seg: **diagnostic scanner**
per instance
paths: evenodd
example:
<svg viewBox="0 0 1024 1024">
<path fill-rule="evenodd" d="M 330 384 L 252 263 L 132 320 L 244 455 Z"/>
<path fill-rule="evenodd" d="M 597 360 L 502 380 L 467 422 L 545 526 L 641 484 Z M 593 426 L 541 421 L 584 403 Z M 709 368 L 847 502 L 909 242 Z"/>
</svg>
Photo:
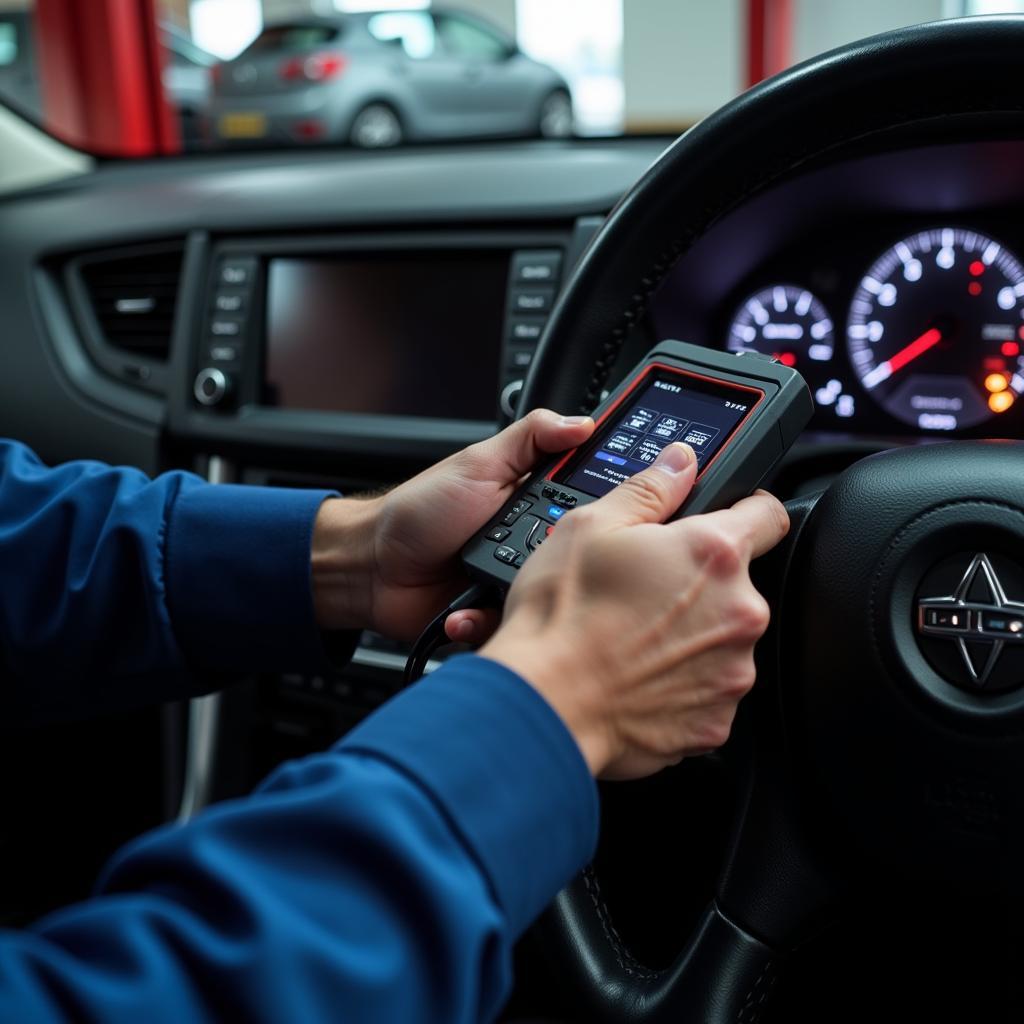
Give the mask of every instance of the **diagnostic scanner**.
<svg viewBox="0 0 1024 1024">
<path fill-rule="evenodd" d="M 564 516 L 604 495 L 654 462 L 663 447 L 678 440 L 690 445 L 696 454 L 698 471 L 695 486 L 673 518 L 725 508 L 753 491 L 797 438 L 813 413 L 813 400 L 799 372 L 756 352 L 723 353 L 679 341 L 662 341 L 593 413 L 597 429 L 587 442 L 539 467 L 482 531 L 467 543 L 462 552 L 463 563 L 474 582 L 508 588 L 529 556 L 547 540 Z"/>
</svg>

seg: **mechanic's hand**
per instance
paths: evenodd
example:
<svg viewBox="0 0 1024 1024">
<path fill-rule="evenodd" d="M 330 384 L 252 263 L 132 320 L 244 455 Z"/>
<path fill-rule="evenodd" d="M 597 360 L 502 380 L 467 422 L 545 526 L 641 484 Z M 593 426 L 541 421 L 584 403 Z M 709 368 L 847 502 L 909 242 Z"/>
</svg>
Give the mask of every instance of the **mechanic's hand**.
<svg viewBox="0 0 1024 1024">
<path fill-rule="evenodd" d="M 768 605 L 749 580 L 749 562 L 781 541 L 789 527 L 784 507 L 766 492 L 758 492 L 727 510 L 661 523 L 683 503 L 696 477 L 695 457 L 686 445 L 667 446 L 653 467 L 629 479 L 599 501 L 566 514 L 543 547 L 530 557 L 509 592 L 503 624 L 480 652 L 516 671 L 539 691 L 566 722 L 595 776 L 639 778 L 694 754 L 715 748 L 726 742 L 738 702 L 754 683 L 753 648 L 769 623 Z"/>
<path fill-rule="evenodd" d="M 595 429 L 590 417 L 564 417 L 547 410 L 536 410 L 492 438 L 460 451 L 377 499 L 329 499 L 322 506 L 314 529 L 312 567 L 314 603 L 319 624 L 328 629 L 369 628 L 404 641 L 414 639 L 428 622 L 469 584 L 457 557 L 463 545 L 486 524 L 511 495 L 519 482 L 544 455 L 581 445 Z M 453 639 L 481 643 L 496 625 L 496 616 L 473 612 L 461 615 L 448 630 Z"/>
</svg>

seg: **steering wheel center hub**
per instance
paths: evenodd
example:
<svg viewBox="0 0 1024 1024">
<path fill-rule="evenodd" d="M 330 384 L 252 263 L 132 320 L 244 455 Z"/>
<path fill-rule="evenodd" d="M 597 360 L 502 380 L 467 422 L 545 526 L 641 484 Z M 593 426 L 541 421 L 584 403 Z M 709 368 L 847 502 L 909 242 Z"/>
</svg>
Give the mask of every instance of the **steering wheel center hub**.
<svg viewBox="0 0 1024 1024">
<path fill-rule="evenodd" d="M 783 620 L 783 654 L 796 659 L 791 670 L 799 688 L 799 725 L 814 772 L 850 828 L 848 842 L 880 863 L 945 877 L 959 877 L 970 865 L 982 870 L 1023 804 L 1018 781 L 1024 768 L 1024 639 L 1024 512 L 1024 444 L 1013 442 L 953 442 L 885 452 L 852 465 L 822 496 L 798 541 L 791 568 Z M 973 804 L 953 795 L 984 794 L 985 815 L 978 817 Z"/>
<path fill-rule="evenodd" d="M 968 692 L 997 693 L 1024 686 L 1024 602 L 1008 597 L 1008 591 L 1014 595 L 1024 595 L 1024 570 L 1006 555 L 979 551 L 973 554 L 959 553 L 942 560 L 928 572 L 918 592 L 916 622 L 919 644 L 926 659 L 939 675 Z"/>
</svg>

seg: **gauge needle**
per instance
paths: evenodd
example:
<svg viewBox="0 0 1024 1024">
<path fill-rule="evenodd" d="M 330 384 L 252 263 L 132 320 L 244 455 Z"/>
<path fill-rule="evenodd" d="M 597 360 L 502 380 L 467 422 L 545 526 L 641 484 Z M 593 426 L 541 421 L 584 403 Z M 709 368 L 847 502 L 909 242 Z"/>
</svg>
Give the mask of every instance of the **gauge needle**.
<svg viewBox="0 0 1024 1024">
<path fill-rule="evenodd" d="M 886 380 L 895 373 L 930 349 L 942 339 L 942 335 L 939 329 L 931 328 L 887 360 L 877 366 L 863 378 L 862 383 L 867 390 L 871 390 L 878 384 Z"/>
</svg>

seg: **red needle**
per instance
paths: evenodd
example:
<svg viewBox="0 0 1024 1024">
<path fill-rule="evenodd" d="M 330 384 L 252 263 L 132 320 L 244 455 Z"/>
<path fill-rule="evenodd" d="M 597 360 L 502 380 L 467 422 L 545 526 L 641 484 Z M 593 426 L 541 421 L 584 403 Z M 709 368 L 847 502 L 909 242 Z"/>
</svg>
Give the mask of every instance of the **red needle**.
<svg viewBox="0 0 1024 1024">
<path fill-rule="evenodd" d="M 887 379 L 906 365 L 926 352 L 939 342 L 942 338 L 941 330 L 932 327 L 886 361 L 879 364 L 863 378 L 862 383 L 869 390 Z"/>
<path fill-rule="evenodd" d="M 936 328 L 931 328 L 893 356 L 887 362 L 891 374 L 896 372 L 931 348 L 941 340 L 941 332 Z"/>
</svg>

